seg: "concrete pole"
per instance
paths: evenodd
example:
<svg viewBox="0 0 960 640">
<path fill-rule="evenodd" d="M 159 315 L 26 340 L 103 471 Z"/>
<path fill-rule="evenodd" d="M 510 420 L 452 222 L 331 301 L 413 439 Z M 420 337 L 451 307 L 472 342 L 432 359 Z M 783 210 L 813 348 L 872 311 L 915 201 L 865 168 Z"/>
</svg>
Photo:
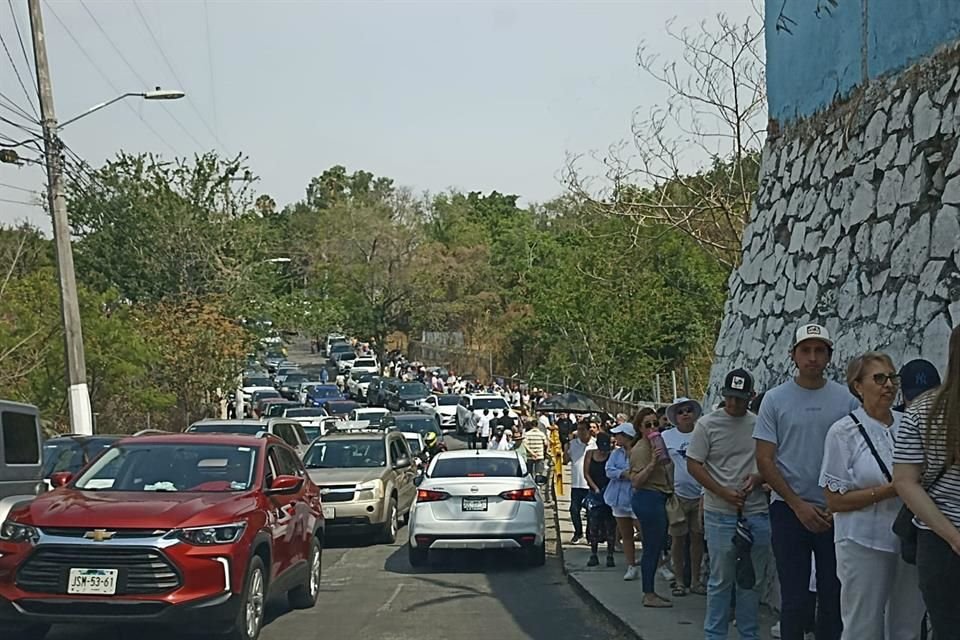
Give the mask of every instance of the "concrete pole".
<svg viewBox="0 0 960 640">
<path fill-rule="evenodd" d="M 28 0 L 29 13 L 31 25 L 44 141 L 47 176 L 47 194 L 56 248 L 65 347 L 71 432 L 88 435 L 94 434 L 89 390 L 86 382 L 85 359 L 80 314 L 68 216 L 63 188 L 63 171 L 60 140 L 57 135 L 57 126 L 40 4 L 40 0 Z"/>
</svg>

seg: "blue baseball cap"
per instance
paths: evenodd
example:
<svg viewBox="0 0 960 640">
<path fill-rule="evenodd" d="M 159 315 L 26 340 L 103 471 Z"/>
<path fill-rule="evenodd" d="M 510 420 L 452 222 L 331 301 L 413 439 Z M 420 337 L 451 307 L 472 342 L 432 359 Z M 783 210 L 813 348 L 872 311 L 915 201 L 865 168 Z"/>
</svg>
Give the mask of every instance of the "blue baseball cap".
<svg viewBox="0 0 960 640">
<path fill-rule="evenodd" d="M 903 365 L 900 370 L 902 394 L 908 402 L 925 392 L 941 385 L 941 378 L 935 366 L 926 359 L 915 359 Z"/>
</svg>

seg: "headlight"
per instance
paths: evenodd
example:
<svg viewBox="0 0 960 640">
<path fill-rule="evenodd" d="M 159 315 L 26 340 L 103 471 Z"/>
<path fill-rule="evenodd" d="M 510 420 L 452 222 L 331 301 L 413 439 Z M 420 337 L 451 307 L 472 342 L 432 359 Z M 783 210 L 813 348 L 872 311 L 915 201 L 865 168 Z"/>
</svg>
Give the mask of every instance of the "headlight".
<svg viewBox="0 0 960 640">
<path fill-rule="evenodd" d="M 382 480 L 373 480 L 356 485 L 356 491 L 358 492 L 357 499 L 362 500 L 369 500 L 376 499 L 382 496 L 383 488 Z"/>
<path fill-rule="evenodd" d="M 35 543 L 39 537 L 39 533 L 37 529 L 31 526 L 18 523 L 7 519 L 0 528 L 0 540 L 19 543 L 26 542 Z"/>
<path fill-rule="evenodd" d="M 234 543 L 244 534 L 246 523 L 241 522 L 232 524 L 182 529 L 173 532 L 174 536 L 185 542 L 195 545 L 213 545 Z"/>
</svg>

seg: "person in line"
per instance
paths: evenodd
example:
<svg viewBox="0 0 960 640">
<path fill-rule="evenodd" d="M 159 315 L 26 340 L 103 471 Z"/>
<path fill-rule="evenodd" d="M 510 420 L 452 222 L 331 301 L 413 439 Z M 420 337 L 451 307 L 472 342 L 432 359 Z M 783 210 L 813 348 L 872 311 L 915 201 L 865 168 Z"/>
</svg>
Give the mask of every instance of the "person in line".
<svg viewBox="0 0 960 640">
<path fill-rule="evenodd" d="M 902 404 L 897 406 L 894 410 L 904 413 L 917 397 L 924 393 L 941 385 L 941 379 L 938 371 L 932 363 L 924 359 L 914 359 L 903 365 L 899 372 L 901 384 Z"/>
<path fill-rule="evenodd" d="M 639 421 L 640 432 L 633 445 L 630 455 L 630 478 L 634 490 L 632 498 L 633 515 L 639 520 L 643 539 L 643 547 L 640 565 L 643 591 L 643 607 L 662 608 L 672 607 L 671 601 L 658 595 L 655 590 L 655 579 L 660 558 L 666 542 L 668 524 L 666 512 L 666 499 L 674 491 L 669 475 L 671 462 L 662 462 L 658 459 L 648 434 L 658 433 L 658 421 L 654 412 L 647 410 Z M 630 536 L 632 545 L 632 525 L 628 531 L 620 529 L 626 547 L 626 536 Z"/>
<path fill-rule="evenodd" d="M 676 427 L 662 432 L 662 437 L 673 463 L 674 475 L 674 491 L 685 516 L 684 522 L 668 527 L 671 539 L 672 570 L 676 580 L 672 590 L 673 597 L 685 596 L 688 592 L 683 576 L 689 571 L 690 577 L 690 592 L 706 596 L 706 591 L 701 582 L 701 569 L 704 549 L 703 526 L 701 515 L 701 500 L 703 489 L 699 482 L 689 474 L 686 462 L 686 453 L 691 441 L 695 423 L 703 413 L 700 403 L 685 397 L 679 397 L 666 409 L 666 417 Z M 687 548 L 689 540 L 689 565 L 687 565 Z"/>
<path fill-rule="evenodd" d="M 609 480 L 606 475 L 605 466 L 613 447 L 610 434 L 598 433 L 595 437 L 595 447 L 586 449 L 583 464 L 585 480 L 589 487 L 587 515 L 587 539 L 591 547 L 591 555 L 586 566 L 599 566 L 598 550 L 600 542 L 606 542 L 607 548 L 606 567 L 615 567 L 614 553 L 617 536 L 617 524 L 610 506 L 604 502 L 603 495 Z"/>
<path fill-rule="evenodd" d="M 604 502 L 611 508 L 623 546 L 623 551 L 627 567 L 624 577 L 626 581 L 636 580 L 641 573 L 636 563 L 636 549 L 633 533 L 633 522 L 631 474 L 631 460 L 630 453 L 637 433 L 631 423 L 627 422 L 612 428 L 611 434 L 617 446 L 610 454 L 605 465 L 606 475 L 609 481 L 603 493 Z"/>
<path fill-rule="evenodd" d="M 524 435 L 524 445 L 527 452 L 527 467 L 535 477 L 546 473 L 546 456 L 549 442 L 549 438 L 548 434 L 541 430 L 535 422 L 531 422 L 526 425 Z"/>
<path fill-rule="evenodd" d="M 584 470 L 585 455 L 588 449 L 595 448 L 596 443 L 591 434 L 589 422 L 585 419 L 578 422 L 575 435 L 564 447 L 563 458 L 563 464 L 570 464 L 571 491 L 570 498 L 570 516 L 574 529 L 574 533 L 570 544 L 579 544 L 583 538 L 583 525 L 582 518 L 583 504 L 589 493 L 590 489 Z"/>
<path fill-rule="evenodd" d="M 833 514 L 838 577 L 841 585 L 842 640 L 873 638 L 880 640 L 918 640 L 925 612 L 915 567 L 904 562 L 899 553 L 900 546 L 892 527 L 902 504 L 892 482 L 894 441 L 903 415 L 891 409 L 896 398 L 899 376 L 891 359 L 887 354 L 871 351 L 856 357 L 849 363 L 846 376 L 849 390 L 862 401 L 862 406 L 833 424 L 827 434 L 819 485 L 824 489 L 827 506 Z"/>
<path fill-rule="evenodd" d="M 479 417 L 477 435 L 478 440 L 482 449 L 487 449 L 490 445 L 490 439 L 493 432 L 493 423 L 494 418 L 490 413 L 490 409 L 484 408 L 481 415 Z"/>
<path fill-rule="evenodd" d="M 766 392 L 757 420 L 754 435 L 758 468 L 765 481 L 772 489 L 769 511 L 772 531 L 772 545 L 781 588 L 781 611 L 780 628 L 782 640 L 803 640 L 810 600 L 811 552 L 815 559 L 817 583 L 817 605 L 816 636 L 819 640 L 840 640 L 842 625 L 840 610 L 840 584 L 836 574 L 836 558 L 832 527 L 832 516 L 819 483 L 826 433 L 836 421 L 859 407 L 859 403 L 846 387 L 825 378 L 824 373 L 832 357 L 833 343 L 826 329 L 818 324 L 805 324 L 798 327 L 790 356 L 798 371 L 795 377 Z"/>
<path fill-rule="evenodd" d="M 764 576 L 771 557 L 771 532 L 766 496 L 761 487 L 762 479 L 757 471 L 753 435 L 757 416 L 747 410 L 754 393 L 754 379 L 745 369 L 735 369 L 726 375 L 722 392 L 725 401 L 723 407 L 705 415 L 697 421 L 686 456 L 688 472 L 704 486 L 704 520 L 706 540 L 709 551 L 710 575 L 707 588 L 707 607 L 704 622 L 705 640 L 727 640 L 731 609 L 735 608 L 736 629 L 741 640 L 759 640 L 759 605 Z M 752 588 L 743 588 L 737 584 L 737 550 L 733 544 L 739 520 L 743 518 L 753 537 L 751 558 L 757 579 Z"/>
<path fill-rule="evenodd" d="M 960 640 L 960 608 L 957 604 L 957 595 L 960 590 L 960 464 L 960 389 L 960 326 L 954 328 L 950 337 L 946 378 L 941 386 L 924 394 L 915 400 L 902 420 L 895 444 L 893 472 L 895 489 L 908 508 L 915 514 L 916 536 L 916 563 L 920 588 L 936 640 Z"/>
</svg>

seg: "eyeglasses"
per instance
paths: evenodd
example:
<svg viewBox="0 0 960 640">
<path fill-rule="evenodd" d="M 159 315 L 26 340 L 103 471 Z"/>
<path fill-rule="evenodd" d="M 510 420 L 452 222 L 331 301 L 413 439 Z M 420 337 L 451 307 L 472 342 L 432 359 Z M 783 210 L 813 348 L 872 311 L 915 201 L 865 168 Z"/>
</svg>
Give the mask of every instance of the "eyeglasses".
<svg viewBox="0 0 960 640">
<path fill-rule="evenodd" d="M 888 381 L 895 386 L 900 385 L 901 375 L 893 373 L 889 374 L 879 373 L 872 376 L 873 381 L 878 385 L 882 386 L 886 384 Z"/>
<path fill-rule="evenodd" d="M 658 421 L 644 421 L 641 425 L 642 427 L 647 428 L 654 428 L 658 426 Z"/>
</svg>

